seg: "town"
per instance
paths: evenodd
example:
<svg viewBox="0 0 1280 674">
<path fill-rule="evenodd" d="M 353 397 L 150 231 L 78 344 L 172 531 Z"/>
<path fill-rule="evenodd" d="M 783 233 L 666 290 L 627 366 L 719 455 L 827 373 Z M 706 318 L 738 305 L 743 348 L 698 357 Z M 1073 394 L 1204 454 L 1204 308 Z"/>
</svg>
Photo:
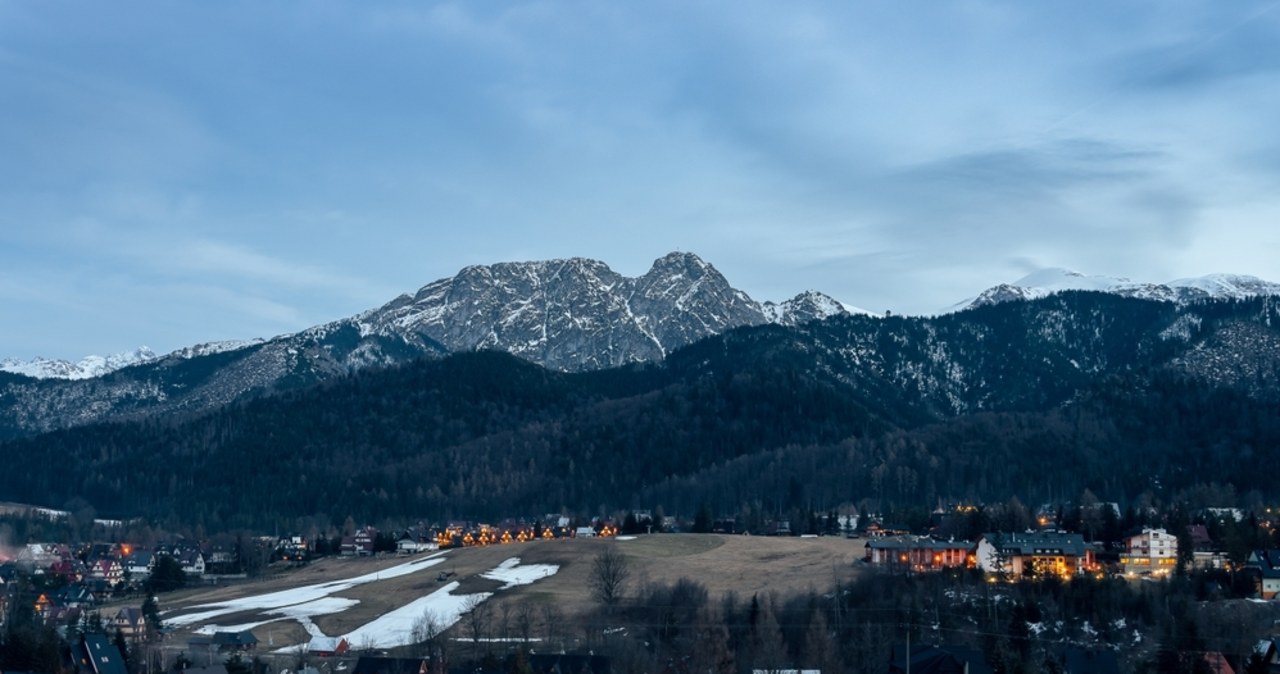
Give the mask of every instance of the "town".
<svg viewBox="0 0 1280 674">
<path fill-rule="evenodd" d="M 456 549 L 536 546 L 577 539 L 708 536 L 799 540 L 821 538 L 841 542 L 849 568 L 868 581 L 977 574 L 989 585 L 1116 579 L 1125 583 L 1163 583 L 1197 574 L 1216 583 L 1220 600 L 1271 601 L 1280 593 L 1280 549 L 1273 534 L 1280 518 L 1269 509 L 1213 508 L 1122 513 L 1118 505 L 1089 499 L 1087 505 L 1044 506 L 1031 513 L 1015 501 L 989 506 L 959 505 L 933 510 L 923 525 L 910 526 L 848 507 L 809 515 L 794 529 L 790 520 L 769 520 L 762 531 L 752 533 L 732 517 L 710 517 L 706 511 L 688 519 L 632 510 L 612 518 L 575 518 L 559 514 L 487 524 L 475 522 L 421 523 L 388 531 L 347 521 L 344 529 L 311 536 L 219 534 L 197 539 L 148 531 L 154 540 L 141 540 L 138 530 L 121 521 L 95 525 L 94 531 L 111 541 L 34 540 L 5 547 L 0 554 L 0 626 L 6 634 L 47 635 L 30 643 L 26 670 L 112 674 L 192 667 L 196 660 L 221 671 L 288 669 L 259 650 L 265 640 L 261 629 L 192 631 L 198 624 L 181 615 L 170 625 L 166 596 L 185 588 L 232 587 L 295 573 L 325 559 L 415 559 Z M 390 662 L 414 650 L 414 639 L 374 648 L 337 637 L 313 634 L 305 643 L 273 645 L 269 651 L 321 662 L 375 656 Z M 33 529 L 66 532 L 58 515 L 10 512 L 5 518 L 7 531 L 26 517 L 42 522 Z M 1255 661 L 1280 668 L 1280 656 L 1261 633 Z M 432 631 L 462 639 L 466 621 L 461 615 Z M 482 638 L 511 645 L 519 643 L 510 627 Z M 566 653 L 580 652 L 591 640 L 568 640 Z M 1115 660 L 1114 650 L 1095 651 L 1090 662 Z M 1238 652 L 1211 656 L 1246 667 Z M 105 658 L 120 663 L 120 669 L 103 671 L 94 667 Z M 435 581 L 449 583 L 455 574 L 442 569 Z M 601 654 L 592 672 L 610 664 Z M 372 660 L 357 671 L 371 674 Z"/>
</svg>

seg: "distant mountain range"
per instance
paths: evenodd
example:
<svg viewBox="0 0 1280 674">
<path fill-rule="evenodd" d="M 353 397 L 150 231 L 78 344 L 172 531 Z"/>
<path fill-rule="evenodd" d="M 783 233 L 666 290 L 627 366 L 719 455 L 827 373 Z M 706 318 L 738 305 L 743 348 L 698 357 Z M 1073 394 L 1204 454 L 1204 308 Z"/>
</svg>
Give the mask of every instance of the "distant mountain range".
<svg viewBox="0 0 1280 674">
<path fill-rule="evenodd" d="M 128 367 L 164 359 L 187 359 L 300 339 L 304 342 L 355 326 L 362 338 L 379 337 L 405 342 L 410 351 L 453 352 L 490 348 L 505 351 L 545 366 L 566 371 L 587 370 L 658 359 L 672 349 L 733 327 L 764 324 L 795 325 L 832 316 L 871 313 L 810 289 L 783 303 L 758 302 L 731 286 L 716 269 L 692 253 L 671 253 L 656 261 L 648 273 L 638 278 L 623 278 L 602 262 L 581 258 L 471 266 L 373 310 L 298 333 L 274 338 L 199 344 L 161 357 L 147 347 L 109 356 L 87 356 L 77 363 L 59 359 L 1 360 L 0 370 L 38 379 L 88 380 Z M 1182 303 L 1208 299 L 1235 299 L 1264 295 L 1280 295 L 1280 284 L 1245 275 L 1215 274 L 1160 283 L 1137 282 L 1127 278 L 1085 274 L 1065 268 L 1046 268 L 1009 283 L 1000 284 L 941 310 L 942 314 L 1003 302 L 1036 299 L 1067 290 L 1107 292 L 1127 297 Z M 373 348 L 347 355 L 348 365 L 397 362 L 402 359 Z"/>
<path fill-rule="evenodd" d="M 44 360 L 25 363 L 6 361 L 2 369 L 13 374 L 0 377 L 0 420 L 0 435 L 36 432 L 108 419 L 133 418 L 159 412 L 203 411 L 254 393 L 302 387 L 336 375 L 460 352 L 499 350 L 558 371 L 585 371 L 659 360 L 673 350 L 736 327 L 765 324 L 792 325 L 857 311 L 813 290 L 782 303 L 758 302 L 734 287 L 712 266 L 692 253 L 671 253 L 655 261 L 648 273 L 636 278 L 623 277 L 601 262 L 580 258 L 467 267 L 451 278 L 441 279 L 359 315 L 268 340 L 214 343 L 190 347 L 159 357 L 145 349 L 121 357 L 88 359 L 80 365 Z"/>
<path fill-rule="evenodd" d="M 0 370 L 0 437 L 28 434 L 99 421 L 145 417 L 157 413 L 200 412 L 260 393 L 295 389 L 363 369 L 480 350 L 505 351 L 529 362 L 563 372 L 589 371 L 660 360 L 677 349 L 736 328 L 760 325 L 797 326 L 806 322 L 866 313 L 813 290 L 782 303 L 758 302 L 734 287 L 710 264 L 691 253 L 676 252 L 656 260 L 649 271 L 636 278 L 623 277 L 602 262 L 581 258 L 471 266 L 359 315 L 271 339 L 201 344 L 160 356 L 145 348 L 111 357 L 89 357 L 78 363 L 39 359 L 29 362 L 3 361 Z M 1067 290 L 1095 290 L 1128 297 L 1184 303 L 1207 299 L 1280 294 L 1280 285 L 1245 276 L 1218 275 L 1154 285 L 1051 268 L 994 288 L 951 308 L 956 311 L 1016 300 L 1030 300 Z"/>
<path fill-rule="evenodd" d="M 1135 282 L 1128 278 L 1090 275 L 1063 268 L 1047 268 L 1028 275 L 1012 283 L 998 285 L 945 309 L 942 314 L 1000 302 L 1037 299 L 1057 292 L 1076 290 L 1107 292 L 1127 297 L 1183 303 L 1209 299 L 1241 299 L 1247 297 L 1265 295 L 1280 295 L 1280 284 L 1245 275 L 1217 274 L 1158 283 Z"/>
<path fill-rule="evenodd" d="M 49 378 L 75 380 L 98 377 L 122 368 L 152 360 L 158 357 L 149 347 L 143 346 L 136 350 L 107 356 L 90 355 L 75 363 L 66 360 L 50 359 L 39 357 L 25 361 L 9 358 L 0 361 L 0 371 L 9 372 L 39 379 Z"/>
<path fill-rule="evenodd" d="M 400 518 L 499 518 L 515 513 L 586 512 L 661 506 L 673 513 L 692 513 L 702 502 L 717 512 L 756 517 L 783 512 L 794 521 L 850 501 L 928 509 L 945 501 L 1042 503 L 1074 498 L 1084 489 L 1122 503 L 1140 497 L 1228 506 L 1255 489 L 1260 503 L 1280 494 L 1266 468 L 1280 459 L 1280 297 L 1174 304 L 1093 292 L 1068 291 L 1025 302 L 1002 302 L 936 317 L 841 315 L 793 326 L 759 325 L 728 330 L 669 352 L 661 361 L 586 372 L 554 371 L 498 351 L 460 353 L 383 368 L 367 368 L 307 386 L 300 374 L 290 390 L 243 400 L 199 415 L 156 415 L 136 423 L 94 424 L 0 442 L 0 493 L 6 500 L 57 507 L 79 497 L 113 517 L 203 524 L 207 529 L 303 527 L 299 519 L 316 515 L 321 530 L 351 514 L 358 522 Z M 273 347 L 267 344 L 182 361 L 167 370 L 151 363 L 82 382 L 25 381 L 31 393 L 83 409 L 88 393 L 151 381 L 167 394 L 208 387 Z M 360 334 L 353 330 L 311 347 L 292 342 L 300 354 L 352 351 Z M 0 401 L 13 402 L 11 384 L 0 390 Z"/>
</svg>

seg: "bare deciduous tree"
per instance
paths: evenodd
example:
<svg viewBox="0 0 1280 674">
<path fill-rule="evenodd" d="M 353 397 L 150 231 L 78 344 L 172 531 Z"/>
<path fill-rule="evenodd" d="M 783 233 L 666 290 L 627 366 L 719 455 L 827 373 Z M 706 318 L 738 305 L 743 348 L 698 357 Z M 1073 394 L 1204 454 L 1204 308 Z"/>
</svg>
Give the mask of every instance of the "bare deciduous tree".
<svg viewBox="0 0 1280 674">
<path fill-rule="evenodd" d="M 488 594 L 478 594 L 469 596 L 463 607 L 464 614 L 463 618 L 465 626 L 473 642 L 473 656 L 479 658 L 483 643 L 486 653 L 488 650 L 488 637 L 492 619 L 492 605 L 486 601 Z"/>
<path fill-rule="evenodd" d="M 521 639 L 524 649 L 527 649 L 531 638 L 534 616 L 534 606 L 530 600 L 525 600 L 520 602 L 516 609 L 516 614 L 515 618 L 517 630 Z"/>
<path fill-rule="evenodd" d="M 444 661 L 444 650 L 446 643 L 443 635 L 447 628 L 443 621 L 435 612 L 428 608 L 423 613 L 415 622 L 412 629 L 412 638 L 418 649 L 420 656 L 432 659 L 433 666 Z"/>
<path fill-rule="evenodd" d="M 594 597 L 611 611 L 621 600 L 624 594 L 626 583 L 630 575 L 629 559 L 612 544 L 608 544 L 593 560 L 589 584 Z"/>
</svg>

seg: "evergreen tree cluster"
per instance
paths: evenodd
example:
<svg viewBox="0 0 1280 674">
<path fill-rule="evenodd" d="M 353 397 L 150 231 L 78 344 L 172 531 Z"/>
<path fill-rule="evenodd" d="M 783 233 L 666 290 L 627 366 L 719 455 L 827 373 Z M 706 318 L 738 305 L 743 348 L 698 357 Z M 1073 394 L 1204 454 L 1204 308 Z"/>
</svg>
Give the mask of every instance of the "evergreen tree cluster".
<svg viewBox="0 0 1280 674">
<path fill-rule="evenodd" d="M 500 353 L 472 353 L 332 378 L 316 386 L 278 391 L 194 417 L 174 415 L 60 431 L 1 443 L 0 493 L 15 501 L 47 505 L 79 499 L 101 517 L 146 518 L 169 528 L 270 530 L 308 520 L 326 531 L 348 516 L 358 520 L 490 518 L 565 510 L 588 514 L 662 505 L 667 512 L 712 519 L 728 515 L 753 523 L 787 517 L 801 530 L 820 529 L 820 515 L 848 502 L 899 510 L 950 501 L 1000 503 L 1015 495 L 1027 503 L 1065 500 L 1088 489 L 1126 503 L 1149 493 L 1168 502 L 1174 493 L 1217 484 L 1242 500 L 1264 501 L 1278 495 L 1265 470 L 1279 453 L 1280 303 L 1269 298 L 1184 307 L 1093 293 L 1065 293 L 1038 301 L 996 305 L 936 318 L 839 317 L 794 328 L 771 326 L 737 329 L 673 353 L 663 363 L 576 374 L 553 372 Z"/>
</svg>

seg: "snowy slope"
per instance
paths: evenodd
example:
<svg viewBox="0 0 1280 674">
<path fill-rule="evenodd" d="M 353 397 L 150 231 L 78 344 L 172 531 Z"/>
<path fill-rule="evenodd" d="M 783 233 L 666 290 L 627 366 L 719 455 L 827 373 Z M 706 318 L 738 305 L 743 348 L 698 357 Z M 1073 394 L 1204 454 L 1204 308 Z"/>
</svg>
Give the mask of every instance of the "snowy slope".
<svg viewBox="0 0 1280 674">
<path fill-rule="evenodd" d="M 103 357 L 95 355 L 88 356 L 75 363 L 68 361 L 39 357 L 26 361 L 7 359 L 0 361 L 0 371 L 4 371 L 40 379 L 60 379 L 79 380 L 95 378 L 126 367 L 154 360 L 158 356 L 145 345 L 136 350 Z"/>
<path fill-rule="evenodd" d="M 1129 297 L 1182 303 L 1206 299 L 1236 299 L 1257 295 L 1280 295 L 1280 285 L 1250 276 L 1223 274 L 1216 274 L 1195 278 L 1180 279 L 1164 283 L 1136 282 L 1127 278 L 1085 274 L 1065 268 L 1048 268 L 1031 273 L 1011 283 L 998 285 L 944 309 L 942 314 L 1001 302 L 1042 298 L 1057 292 L 1072 290 L 1108 292 Z"/>
</svg>

